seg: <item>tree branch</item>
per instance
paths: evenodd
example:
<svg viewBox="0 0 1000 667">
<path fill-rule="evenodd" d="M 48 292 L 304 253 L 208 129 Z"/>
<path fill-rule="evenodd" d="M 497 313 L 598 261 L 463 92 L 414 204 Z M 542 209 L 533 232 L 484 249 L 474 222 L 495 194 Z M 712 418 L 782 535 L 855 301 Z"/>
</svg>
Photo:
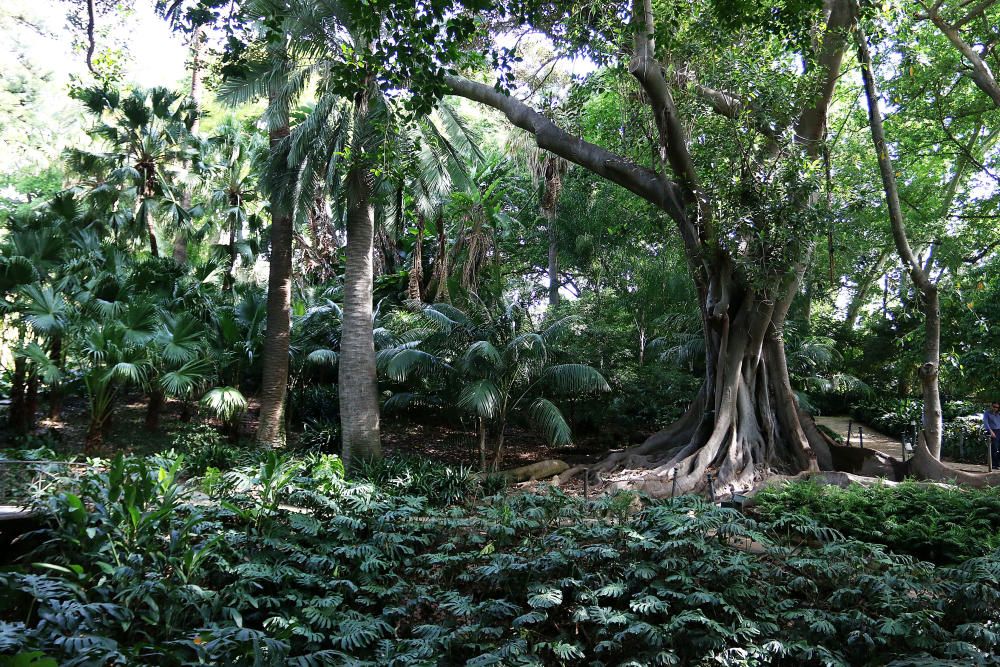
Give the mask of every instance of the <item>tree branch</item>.
<svg viewBox="0 0 1000 667">
<path fill-rule="evenodd" d="M 88 21 L 87 30 L 88 45 L 86 55 L 86 64 L 90 72 L 96 77 L 98 74 L 93 65 L 93 56 L 96 49 L 95 32 L 96 23 L 95 8 L 95 0 L 87 0 Z"/>
<path fill-rule="evenodd" d="M 669 163 L 673 172 L 685 189 L 688 200 L 696 204 L 699 222 L 708 226 L 711 220 L 711 210 L 709 202 L 701 190 L 697 173 L 687 147 L 687 137 L 680 119 L 662 66 L 655 56 L 655 43 L 652 35 L 655 30 L 652 9 L 652 0 L 633 0 L 632 16 L 634 36 L 633 54 L 629 66 L 629 72 L 640 84 L 649 99 L 659 136 L 659 143 L 662 159 Z"/>
<path fill-rule="evenodd" d="M 968 75 L 978 87 L 991 98 L 995 105 L 1000 107 L 1000 86 L 989 67 L 978 52 L 969 45 L 960 34 L 958 24 L 954 25 L 948 23 L 938 12 L 940 2 L 928 8 L 922 0 L 917 0 L 926 11 L 917 18 L 925 18 L 930 20 L 948 39 L 971 65 L 973 70 Z M 988 9 L 992 2 L 985 2 L 980 5 L 982 11 Z M 959 22 L 964 25 L 965 19 Z"/>
<path fill-rule="evenodd" d="M 608 150 L 572 135 L 559 127 L 546 117 L 526 104 L 487 85 L 454 75 L 447 75 L 444 81 L 452 94 L 489 106 L 503 113 L 511 123 L 533 135 L 539 148 L 546 150 L 609 180 L 623 187 L 665 211 L 679 225 L 689 224 L 682 202 L 682 191 L 678 185 L 661 177 L 654 172 Z"/>
<path fill-rule="evenodd" d="M 864 88 L 868 104 L 870 129 L 882 180 L 893 238 L 899 255 L 907 267 L 914 284 L 924 292 L 935 290 L 909 242 L 901 209 L 899 193 L 891 158 L 885 137 L 879 98 L 874 78 L 871 57 L 865 32 L 862 26 L 858 25 L 856 29 L 856 38 Z"/>
<path fill-rule="evenodd" d="M 849 0 L 825 0 L 824 11 L 826 18 L 826 25 L 816 63 L 822 73 L 819 90 L 812 104 L 804 108 L 795 125 L 796 140 L 804 144 L 810 157 L 818 157 L 820 153 L 820 143 L 825 133 L 828 110 L 840 71 L 850 26 L 856 16 Z"/>
</svg>

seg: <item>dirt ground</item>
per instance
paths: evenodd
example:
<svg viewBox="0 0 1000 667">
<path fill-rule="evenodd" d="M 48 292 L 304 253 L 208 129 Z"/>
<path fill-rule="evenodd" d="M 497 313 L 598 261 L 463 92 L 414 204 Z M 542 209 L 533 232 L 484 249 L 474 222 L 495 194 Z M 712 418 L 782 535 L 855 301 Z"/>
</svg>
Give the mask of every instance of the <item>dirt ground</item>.
<svg viewBox="0 0 1000 667">
<path fill-rule="evenodd" d="M 478 451 L 474 433 L 439 424 L 422 424 L 393 419 L 382 419 L 383 450 L 388 455 L 403 455 L 429 458 L 446 463 L 478 466 Z M 117 406 L 103 447 L 96 455 L 107 456 L 120 452 L 143 454 L 158 452 L 170 448 L 176 435 L 185 424 L 181 421 L 182 404 L 178 401 L 167 401 L 161 415 L 160 428 L 152 433 L 144 429 L 146 406 L 144 398 L 139 394 L 123 398 Z M 506 430 L 504 468 L 514 467 L 552 458 L 562 459 L 571 465 L 598 461 L 610 449 L 620 449 L 644 438 L 646 434 L 613 432 L 575 433 L 576 441 L 571 447 L 550 448 L 540 436 L 513 425 Z M 63 455 L 81 454 L 88 420 L 87 403 L 79 397 L 66 399 L 61 420 L 53 421 L 39 417 L 36 428 L 26 446 L 31 447 L 46 446 Z M 255 399 L 251 399 L 247 415 L 241 423 L 241 441 L 250 446 L 256 428 L 258 405 Z M 13 446 L 15 443 L 8 432 L 0 429 L 0 448 Z M 293 429 L 289 434 L 289 444 L 294 447 L 299 434 Z"/>
</svg>

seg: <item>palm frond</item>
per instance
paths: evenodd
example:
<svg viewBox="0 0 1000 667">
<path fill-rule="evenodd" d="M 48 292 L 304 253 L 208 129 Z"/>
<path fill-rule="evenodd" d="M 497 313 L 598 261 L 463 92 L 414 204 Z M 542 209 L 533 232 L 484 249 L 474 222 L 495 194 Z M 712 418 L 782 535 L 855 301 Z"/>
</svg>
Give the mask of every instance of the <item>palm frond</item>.
<svg viewBox="0 0 1000 667">
<path fill-rule="evenodd" d="M 457 406 L 461 409 L 473 412 L 479 416 L 490 420 L 499 414 L 501 397 L 500 391 L 490 379 L 482 379 L 463 386 L 458 398 Z"/>
<path fill-rule="evenodd" d="M 529 409 L 529 419 L 543 435 L 551 446 L 559 447 L 571 444 L 571 431 L 560 410 L 549 400 L 542 398 L 538 398 L 531 405 Z"/>
<path fill-rule="evenodd" d="M 597 370 L 590 366 L 582 364 L 560 364 L 548 367 L 542 372 L 541 380 L 560 393 L 573 394 L 610 391 L 610 387 L 605 379 Z"/>
<path fill-rule="evenodd" d="M 204 395 L 200 401 L 201 405 L 223 421 L 231 421 L 246 410 L 248 403 L 243 394 L 236 388 L 227 386 L 214 388 Z"/>
</svg>

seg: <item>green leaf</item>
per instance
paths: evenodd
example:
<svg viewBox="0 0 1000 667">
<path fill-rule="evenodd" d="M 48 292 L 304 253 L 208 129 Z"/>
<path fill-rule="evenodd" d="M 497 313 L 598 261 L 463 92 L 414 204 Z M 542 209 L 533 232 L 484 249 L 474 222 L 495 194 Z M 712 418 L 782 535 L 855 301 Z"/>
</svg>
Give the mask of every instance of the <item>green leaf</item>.
<svg viewBox="0 0 1000 667">
<path fill-rule="evenodd" d="M 529 409 L 529 418 L 552 446 L 559 447 L 569 445 L 571 441 L 571 431 L 560 410 L 549 400 L 542 398 L 538 398 L 531 405 Z"/>
<path fill-rule="evenodd" d="M 464 386 L 458 398 L 457 405 L 461 409 L 473 412 L 484 418 L 491 419 L 499 414 L 501 397 L 498 389 L 494 383 L 487 379 L 482 379 Z"/>
</svg>

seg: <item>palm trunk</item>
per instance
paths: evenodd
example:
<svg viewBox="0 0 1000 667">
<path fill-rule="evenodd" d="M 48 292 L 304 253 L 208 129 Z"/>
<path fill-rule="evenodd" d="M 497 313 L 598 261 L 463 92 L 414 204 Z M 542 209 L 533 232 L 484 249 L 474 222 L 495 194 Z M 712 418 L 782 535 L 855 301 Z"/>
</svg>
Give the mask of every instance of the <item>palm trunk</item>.
<svg viewBox="0 0 1000 667">
<path fill-rule="evenodd" d="M 155 388 L 150 391 L 144 423 L 144 427 L 147 432 L 154 432 L 159 430 L 161 413 L 164 401 L 164 394 L 162 390 Z"/>
<path fill-rule="evenodd" d="M 486 445 L 487 435 L 486 423 L 482 417 L 477 417 L 477 431 L 478 449 L 480 466 L 480 470 L 484 472 L 487 470 L 487 449 Z"/>
<path fill-rule="evenodd" d="M 450 272 L 448 259 L 449 255 L 447 248 L 447 236 L 445 230 L 443 213 L 439 212 L 437 220 L 438 240 L 438 256 L 435 269 L 437 276 L 437 285 L 434 300 L 437 302 L 450 303 L 450 295 L 448 281 Z"/>
<path fill-rule="evenodd" d="M 349 468 L 359 461 L 381 458 L 379 426 L 379 412 L 373 332 L 373 263 L 374 223 L 371 199 L 373 177 L 365 161 L 365 148 L 362 144 L 362 129 L 367 124 L 369 102 L 372 91 L 370 85 L 355 97 L 355 134 L 351 166 L 347 174 L 347 235 L 344 283 L 344 302 L 339 373 L 339 395 L 344 464 Z"/>
<path fill-rule="evenodd" d="M 290 323 L 293 222 L 292 213 L 285 204 L 272 196 L 271 207 L 272 222 L 270 237 L 270 253 L 265 340 L 263 348 L 263 364 L 259 422 L 257 437 L 258 444 L 269 447 L 282 446 L 285 442 L 284 413 L 288 379 Z M 270 131 L 270 142 L 273 146 L 289 135 L 288 125 Z"/>
<path fill-rule="evenodd" d="M 559 159 L 550 154 L 546 154 L 543 170 L 544 174 L 544 189 L 540 206 L 543 217 L 546 221 L 548 244 L 548 264 L 547 269 L 549 285 L 549 306 L 557 306 L 559 302 L 558 245 L 558 239 L 556 226 L 558 202 L 562 187 Z"/>
<path fill-rule="evenodd" d="M 502 464 L 504 452 L 504 424 L 502 421 L 499 426 L 499 432 L 496 439 L 494 453 L 494 459 L 492 465 L 492 471 L 499 471 Z"/>
<path fill-rule="evenodd" d="M 408 282 L 408 299 L 417 302 L 422 301 L 422 283 L 423 277 L 422 256 L 424 225 L 424 220 L 422 215 L 418 213 L 417 218 L 417 233 L 411 258 L 411 267 Z"/>
</svg>

